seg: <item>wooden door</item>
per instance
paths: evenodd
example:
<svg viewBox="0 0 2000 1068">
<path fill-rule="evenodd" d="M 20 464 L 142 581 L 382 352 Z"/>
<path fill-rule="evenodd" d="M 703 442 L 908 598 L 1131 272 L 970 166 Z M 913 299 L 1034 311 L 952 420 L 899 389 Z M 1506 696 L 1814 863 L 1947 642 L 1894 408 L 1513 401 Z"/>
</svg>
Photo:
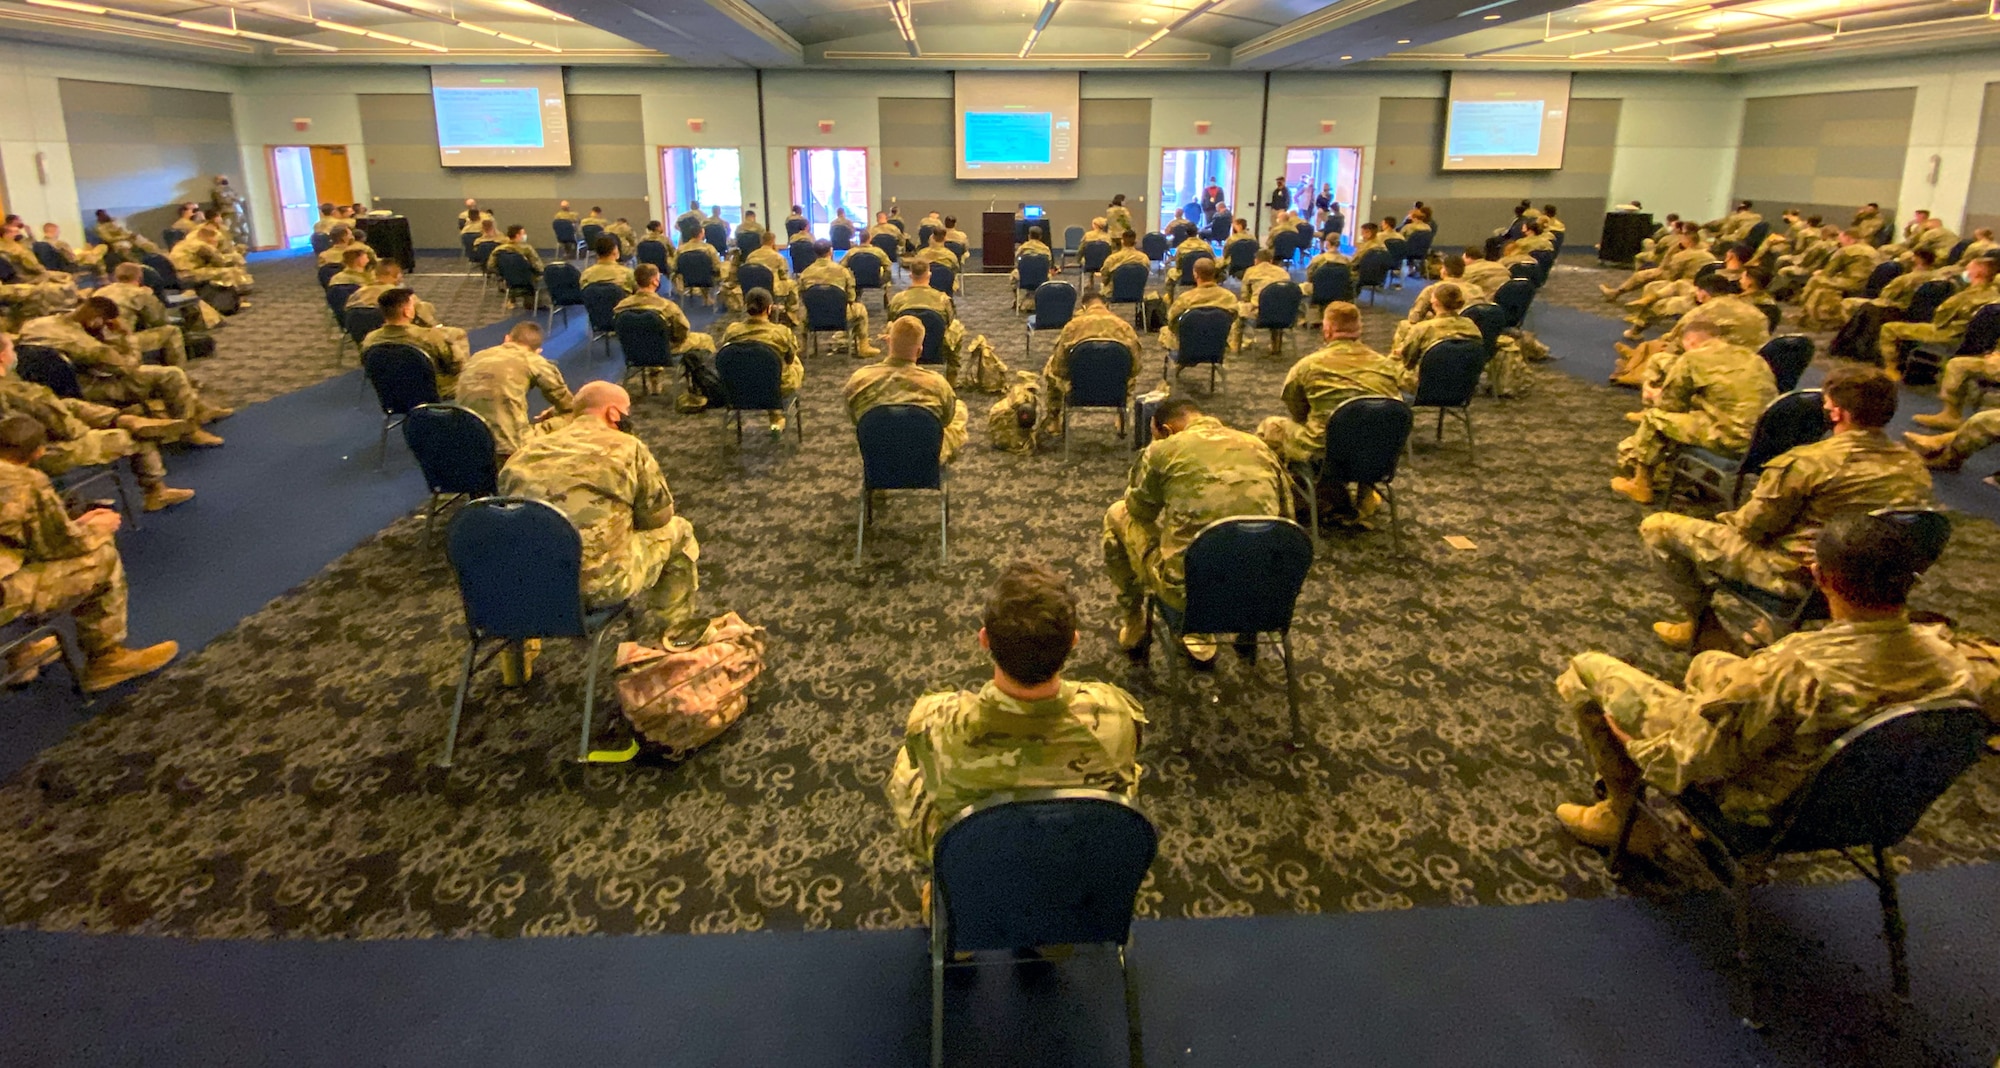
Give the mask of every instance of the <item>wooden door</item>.
<svg viewBox="0 0 2000 1068">
<path fill-rule="evenodd" d="M 353 202 L 354 198 L 345 145 L 315 145 L 310 147 L 315 188 L 322 203 L 348 204 Z"/>
</svg>

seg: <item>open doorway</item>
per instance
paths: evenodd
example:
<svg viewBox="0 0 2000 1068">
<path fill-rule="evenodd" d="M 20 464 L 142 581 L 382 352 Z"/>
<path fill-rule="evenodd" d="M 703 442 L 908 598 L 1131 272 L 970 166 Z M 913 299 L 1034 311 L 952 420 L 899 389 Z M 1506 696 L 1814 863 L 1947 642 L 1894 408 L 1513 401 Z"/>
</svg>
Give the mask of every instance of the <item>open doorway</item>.
<svg viewBox="0 0 2000 1068">
<path fill-rule="evenodd" d="M 1345 221 L 1342 230 L 1342 247 L 1351 250 L 1353 235 L 1362 219 L 1357 218 L 1361 149 L 1349 147 L 1308 147 L 1288 147 L 1286 154 L 1284 177 L 1287 187 L 1293 191 L 1294 210 L 1314 224 L 1316 230 L 1321 230 L 1316 201 L 1324 194 L 1332 204 L 1337 204 Z M 1314 204 L 1315 211 L 1306 212 L 1301 205 Z"/>
<path fill-rule="evenodd" d="M 789 155 L 792 197 L 791 204 L 800 205 L 814 237 L 829 237 L 831 222 L 837 210 L 843 210 L 859 231 L 866 230 L 868 185 L 868 167 L 867 150 L 863 148 L 792 148 Z M 790 205 L 772 204 L 771 211 L 773 225 L 781 225 L 784 217 L 779 212 Z"/>
<path fill-rule="evenodd" d="M 309 245 L 313 228 L 318 218 L 319 203 L 349 204 L 354 198 L 345 145 L 268 145 L 268 160 L 280 233 L 278 245 L 283 248 L 301 248 Z"/>
<path fill-rule="evenodd" d="M 661 160 L 663 220 L 670 228 L 675 217 L 686 210 L 691 202 L 699 202 L 704 213 L 715 212 L 733 226 L 742 222 L 741 166 L 739 150 L 734 148 L 661 147 Z"/>
<path fill-rule="evenodd" d="M 1218 189 L 1221 203 L 1235 211 L 1233 201 L 1236 184 L 1238 151 L 1234 148 L 1199 149 L 1191 148 L 1169 148 L 1163 150 L 1161 172 L 1161 194 L 1158 204 L 1158 230 L 1165 231 L 1176 210 L 1184 210 L 1188 219 L 1206 229 L 1209 219 L 1208 209 L 1204 207 L 1205 192 Z"/>
</svg>

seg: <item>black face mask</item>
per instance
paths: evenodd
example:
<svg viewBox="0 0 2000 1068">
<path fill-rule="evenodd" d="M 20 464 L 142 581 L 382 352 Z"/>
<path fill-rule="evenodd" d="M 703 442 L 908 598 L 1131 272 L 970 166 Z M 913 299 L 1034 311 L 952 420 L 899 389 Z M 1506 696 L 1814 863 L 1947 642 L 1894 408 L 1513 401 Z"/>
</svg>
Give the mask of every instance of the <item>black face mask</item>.
<svg viewBox="0 0 2000 1068">
<path fill-rule="evenodd" d="M 633 423 L 629 411 L 620 413 L 614 424 L 615 428 L 621 431 L 629 434 L 633 433 Z"/>
</svg>

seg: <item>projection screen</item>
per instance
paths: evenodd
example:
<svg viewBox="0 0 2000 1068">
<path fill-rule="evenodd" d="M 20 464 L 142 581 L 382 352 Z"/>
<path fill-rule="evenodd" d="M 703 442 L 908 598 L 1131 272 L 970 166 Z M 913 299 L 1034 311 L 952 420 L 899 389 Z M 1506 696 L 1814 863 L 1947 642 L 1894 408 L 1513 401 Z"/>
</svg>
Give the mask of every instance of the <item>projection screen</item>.
<svg viewBox="0 0 2000 1068">
<path fill-rule="evenodd" d="M 433 99 L 442 166 L 451 167 L 567 167 L 572 161 L 561 67 L 431 67 Z"/>
<path fill-rule="evenodd" d="M 960 179 L 1073 179 L 1078 177 L 1076 117 L 1079 109 L 1080 77 L 1076 72 L 1023 73 L 959 72 L 954 75 L 955 125 L 957 134 L 956 177 Z"/>
<path fill-rule="evenodd" d="M 1451 74 L 1442 171 L 1559 169 L 1563 162 L 1571 78 L 1568 73 L 1510 73 L 1456 72 Z"/>
</svg>

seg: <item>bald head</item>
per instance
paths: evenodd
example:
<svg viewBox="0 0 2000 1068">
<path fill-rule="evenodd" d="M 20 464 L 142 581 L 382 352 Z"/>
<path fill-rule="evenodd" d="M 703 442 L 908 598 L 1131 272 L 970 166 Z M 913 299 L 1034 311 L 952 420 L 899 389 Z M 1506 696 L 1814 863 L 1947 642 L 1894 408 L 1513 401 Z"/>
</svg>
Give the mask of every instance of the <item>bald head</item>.
<svg viewBox="0 0 2000 1068">
<path fill-rule="evenodd" d="M 921 320 L 913 315 L 899 318 L 892 322 L 888 332 L 889 358 L 898 363 L 915 363 L 920 355 L 924 337 L 924 327 Z"/>
<path fill-rule="evenodd" d="M 574 401 L 578 410 L 603 419 L 608 423 L 615 423 L 618 416 L 629 410 L 632 403 L 626 390 L 617 384 L 605 381 L 593 381 L 579 388 L 574 395 Z"/>
</svg>

